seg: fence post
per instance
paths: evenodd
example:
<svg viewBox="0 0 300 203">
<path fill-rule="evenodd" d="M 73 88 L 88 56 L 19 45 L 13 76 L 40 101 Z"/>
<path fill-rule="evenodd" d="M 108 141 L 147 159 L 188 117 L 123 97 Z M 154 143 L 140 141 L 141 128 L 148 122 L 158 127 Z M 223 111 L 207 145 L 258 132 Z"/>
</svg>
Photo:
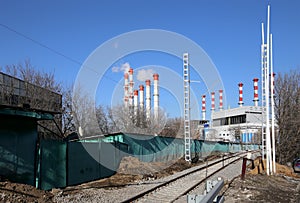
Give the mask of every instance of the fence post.
<svg viewBox="0 0 300 203">
<path fill-rule="evenodd" d="M 246 168 L 247 158 L 243 158 L 242 169 L 241 179 L 244 180 L 245 176 Z"/>
</svg>

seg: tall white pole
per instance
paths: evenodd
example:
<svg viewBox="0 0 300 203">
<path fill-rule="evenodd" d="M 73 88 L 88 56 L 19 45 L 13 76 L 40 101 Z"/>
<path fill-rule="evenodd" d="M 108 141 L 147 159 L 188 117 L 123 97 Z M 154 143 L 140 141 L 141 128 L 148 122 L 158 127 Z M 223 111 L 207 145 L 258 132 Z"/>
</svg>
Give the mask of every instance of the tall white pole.
<svg viewBox="0 0 300 203">
<path fill-rule="evenodd" d="M 271 146 L 270 127 L 270 96 L 269 92 L 270 88 L 269 89 L 270 76 L 269 78 L 270 70 L 269 72 L 270 64 L 270 5 L 268 5 L 267 25 L 267 64 L 265 74 L 266 72 L 266 83 L 265 81 L 266 89 L 265 87 L 266 93 L 266 128 L 267 146 L 267 172 L 268 176 L 271 172 L 272 175 L 272 165 L 271 150 Z"/>
<path fill-rule="evenodd" d="M 261 132 L 262 152 L 262 159 L 265 159 L 266 146 L 265 139 L 265 83 L 265 50 L 264 33 L 264 25 L 262 22 L 261 27 L 262 36 L 261 53 L 261 92 L 262 100 L 261 98 L 262 114 L 262 125 Z"/>
<path fill-rule="evenodd" d="M 270 36 L 270 65 L 271 81 L 270 86 L 271 84 L 271 123 L 272 141 L 272 148 L 273 168 L 273 172 L 276 173 L 275 150 L 275 119 L 274 102 L 274 75 L 275 77 L 273 70 L 273 63 L 272 46 L 272 33 Z"/>
</svg>

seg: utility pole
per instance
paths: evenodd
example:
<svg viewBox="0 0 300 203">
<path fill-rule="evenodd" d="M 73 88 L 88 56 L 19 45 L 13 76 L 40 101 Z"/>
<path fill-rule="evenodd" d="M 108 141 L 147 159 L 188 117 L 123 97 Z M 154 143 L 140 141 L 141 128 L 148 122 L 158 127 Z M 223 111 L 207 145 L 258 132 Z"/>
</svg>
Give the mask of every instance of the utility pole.
<svg viewBox="0 0 300 203">
<path fill-rule="evenodd" d="M 189 62 L 188 53 L 184 53 L 183 56 L 183 76 L 184 84 L 183 82 L 184 88 L 184 130 L 185 150 L 185 160 L 190 162 L 191 160 L 191 139 L 190 120 L 190 85 L 189 66 Z"/>
<path fill-rule="evenodd" d="M 267 175 L 272 175 L 276 173 L 275 154 L 275 126 L 274 103 L 274 85 L 272 57 L 272 34 L 270 34 L 270 5 L 268 5 L 267 20 L 267 41 L 265 44 L 264 37 L 264 25 L 262 22 L 262 34 L 261 57 L 261 69 L 262 73 L 261 77 L 262 85 L 262 141 L 262 154 L 263 160 L 266 156 L 266 165 Z M 271 132 L 269 131 L 271 127 Z M 272 139 L 270 138 L 272 134 Z"/>
</svg>

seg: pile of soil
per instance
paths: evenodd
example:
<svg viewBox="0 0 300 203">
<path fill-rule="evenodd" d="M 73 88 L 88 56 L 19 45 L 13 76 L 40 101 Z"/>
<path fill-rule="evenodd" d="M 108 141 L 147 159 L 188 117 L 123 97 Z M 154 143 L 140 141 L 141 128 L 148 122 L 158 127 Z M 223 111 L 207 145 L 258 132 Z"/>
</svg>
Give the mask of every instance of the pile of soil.
<svg viewBox="0 0 300 203">
<path fill-rule="evenodd" d="M 24 184 L 14 183 L 7 181 L 3 181 L 5 182 L 0 182 L 0 201 L 3 202 L 31 202 L 51 202 L 52 198 L 53 198 L 53 194 L 47 191 L 39 190 L 32 186 Z"/>
</svg>

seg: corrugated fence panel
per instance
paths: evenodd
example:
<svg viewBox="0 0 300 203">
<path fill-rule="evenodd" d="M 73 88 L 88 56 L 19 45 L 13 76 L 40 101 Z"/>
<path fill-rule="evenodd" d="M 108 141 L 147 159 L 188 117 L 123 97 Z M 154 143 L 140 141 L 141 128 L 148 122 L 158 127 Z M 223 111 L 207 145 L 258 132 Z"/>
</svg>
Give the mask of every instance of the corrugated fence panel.
<svg viewBox="0 0 300 203">
<path fill-rule="evenodd" d="M 122 144 L 117 142 L 111 143 L 107 143 L 101 142 L 97 143 L 81 142 L 69 142 L 68 145 L 68 185 L 74 185 L 98 179 L 111 176 L 116 172 L 119 166 L 121 160 L 124 155 L 122 151 L 127 151 L 127 145 Z"/>
<path fill-rule="evenodd" d="M 65 142 L 53 141 L 42 140 L 40 144 L 40 188 L 44 190 L 48 190 L 55 187 L 57 188 L 66 186 L 66 149 L 67 145 Z"/>
<path fill-rule="evenodd" d="M 4 176 L 12 181 L 31 185 L 35 186 L 35 151 L 36 147 L 37 131 L 34 119 L 27 119 L 27 120 L 15 118 L 15 116 L 13 119 L 8 117 L 8 118 L 1 120 L 0 125 L 0 176 Z"/>
<path fill-rule="evenodd" d="M 68 143 L 68 185 L 73 185 L 85 182 L 99 178 L 100 178 L 100 170 L 99 159 L 100 161 L 99 152 L 99 143 L 90 143 L 70 142 L 72 143 Z"/>
</svg>

